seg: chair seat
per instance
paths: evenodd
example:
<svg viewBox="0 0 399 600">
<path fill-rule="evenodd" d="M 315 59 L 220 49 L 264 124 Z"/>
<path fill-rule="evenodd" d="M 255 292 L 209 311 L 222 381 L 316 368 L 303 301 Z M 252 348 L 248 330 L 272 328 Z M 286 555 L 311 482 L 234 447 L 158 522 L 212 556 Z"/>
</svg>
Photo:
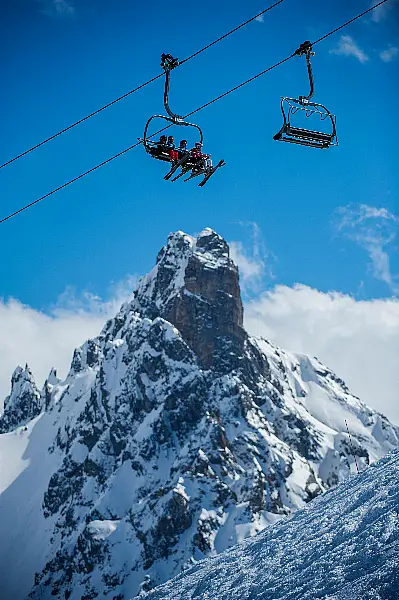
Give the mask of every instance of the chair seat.
<svg viewBox="0 0 399 600">
<path fill-rule="evenodd" d="M 287 126 L 285 133 L 290 136 L 303 138 L 307 140 L 313 140 L 321 142 L 332 143 L 333 135 L 321 132 L 315 131 L 294 127 Z"/>
<path fill-rule="evenodd" d="M 278 140 L 279 141 L 292 143 L 321 149 L 326 149 L 330 147 L 330 143 L 328 142 L 324 142 L 313 140 L 305 140 L 304 138 L 300 138 L 288 137 L 281 136 Z"/>
<path fill-rule="evenodd" d="M 152 147 L 154 148 L 147 148 L 147 152 L 154 158 L 160 160 L 169 162 L 173 162 L 170 156 L 167 152 L 162 152 L 158 154 L 156 151 L 156 147 Z"/>
</svg>

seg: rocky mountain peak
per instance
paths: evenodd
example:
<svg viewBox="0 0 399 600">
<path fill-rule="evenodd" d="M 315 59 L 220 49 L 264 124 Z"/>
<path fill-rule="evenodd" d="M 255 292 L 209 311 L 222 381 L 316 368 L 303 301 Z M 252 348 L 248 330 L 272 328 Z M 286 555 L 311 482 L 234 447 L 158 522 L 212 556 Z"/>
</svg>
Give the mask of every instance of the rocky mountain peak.
<svg viewBox="0 0 399 600">
<path fill-rule="evenodd" d="M 34 380 L 32 372 L 27 364 L 26 364 L 24 368 L 20 366 L 17 366 L 12 375 L 11 380 L 11 390 L 12 392 L 15 386 L 24 382 L 29 382 L 33 384 Z"/>
<path fill-rule="evenodd" d="M 243 309 L 240 293 L 238 269 L 229 256 L 229 248 L 227 242 L 212 229 L 206 228 L 195 238 L 180 231 L 170 234 L 167 244 L 158 253 L 156 266 L 149 274 L 141 279 L 135 294 L 133 305 L 150 318 L 161 317 L 173 324 L 180 332 L 184 340 L 194 352 L 203 367 L 224 370 L 226 366 L 226 351 L 233 361 L 242 353 L 245 336 L 243 328 Z"/>
<path fill-rule="evenodd" d="M 4 411 L 0 418 L 0 433 L 6 433 L 24 425 L 39 414 L 43 406 L 41 395 L 36 386 L 34 378 L 27 364 L 24 369 L 19 365 L 14 371 L 11 379 L 11 390 L 10 395 L 5 398 L 4 405 Z"/>
<path fill-rule="evenodd" d="M 51 385 L 55 385 L 59 383 L 61 381 L 60 380 L 57 376 L 57 371 L 53 366 L 50 371 L 48 376 L 46 380 L 47 383 Z"/>
<path fill-rule="evenodd" d="M 16 426 L 28 418 L 23 407 L 31 407 L 31 419 L 42 411 L 23 431 L 0 437 L 0 473 L 7 473 L 10 463 L 14 469 L 0 496 L 0 562 L 8 565 L 0 573 L 0 588 L 4 598 L 40 600 L 109 598 L 127 600 L 165 581 L 195 562 L 256 534 L 278 519 L 287 516 L 355 471 L 354 453 L 361 471 L 399 443 L 399 428 L 352 396 L 342 380 L 316 359 L 288 353 L 265 340 L 248 336 L 242 328 L 243 316 L 237 268 L 231 260 L 227 243 L 215 232 L 207 228 L 195 237 L 179 232 L 171 234 L 159 254 L 153 271 L 141 279 L 133 296 L 106 325 L 98 337 L 90 339 L 75 351 L 67 378 L 61 382 L 52 371 L 40 396 L 29 371 L 17 370 L 6 410 Z M 3 431 L 12 431 L 11 421 Z"/>
</svg>

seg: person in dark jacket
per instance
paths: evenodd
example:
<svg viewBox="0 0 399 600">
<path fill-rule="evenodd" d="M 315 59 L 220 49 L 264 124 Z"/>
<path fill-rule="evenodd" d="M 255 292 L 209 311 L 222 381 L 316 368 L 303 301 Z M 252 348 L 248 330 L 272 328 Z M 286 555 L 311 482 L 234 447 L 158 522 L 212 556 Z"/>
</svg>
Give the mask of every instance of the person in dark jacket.
<svg viewBox="0 0 399 600">
<path fill-rule="evenodd" d="M 181 140 L 178 148 L 177 149 L 178 155 L 178 159 L 180 159 L 182 158 L 189 152 L 187 148 L 187 140 Z"/>
<path fill-rule="evenodd" d="M 157 142 L 150 142 L 151 146 L 150 148 L 150 152 L 152 156 L 157 157 L 161 154 L 164 153 L 168 153 L 167 140 L 167 139 L 166 135 L 161 135 L 159 141 Z"/>
<path fill-rule="evenodd" d="M 158 143 L 157 144 L 157 145 L 160 150 L 161 151 L 165 151 L 167 147 L 167 136 L 165 135 L 161 135 Z"/>
</svg>

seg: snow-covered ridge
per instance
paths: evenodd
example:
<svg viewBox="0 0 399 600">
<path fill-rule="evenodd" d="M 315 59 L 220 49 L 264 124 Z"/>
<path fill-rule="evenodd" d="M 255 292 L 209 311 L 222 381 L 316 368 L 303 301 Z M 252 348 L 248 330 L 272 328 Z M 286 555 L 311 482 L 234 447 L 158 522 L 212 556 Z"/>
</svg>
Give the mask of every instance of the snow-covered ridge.
<svg viewBox="0 0 399 600">
<path fill-rule="evenodd" d="M 97 597 L 129 598 L 163 582 L 199 560 L 225 550 L 306 505 L 311 499 L 354 473 L 354 452 L 361 470 L 399 444 L 399 430 L 386 419 L 360 402 L 337 376 L 315 359 L 288 353 L 267 341 L 248 337 L 242 326 L 242 311 L 237 268 L 231 260 L 226 242 L 209 228 L 195 238 L 180 232 L 170 235 L 153 271 L 139 282 L 131 302 L 125 304 L 96 337 L 75 351 L 67 378 L 60 382 L 53 371 L 41 392 L 33 391 L 29 398 L 14 391 L 15 406 L 32 406 L 31 397 L 40 398 L 39 412 L 26 417 L 26 430 L 10 426 L 0 438 L 0 567 L 0 590 L 14 600 L 38 599 Z M 36 389 L 30 373 L 30 391 Z M 352 444 L 345 428 L 348 423 Z"/>
<path fill-rule="evenodd" d="M 394 450 L 386 457 L 365 470 L 357 477 L 353 477 L 317 499 L 290 518 L 282 520 L 254 538 L 246 541 L 216 557 L 203 561 L 152 592 L 142 596 L 143 600 L 247 600 L 255 598 L 265 600 L 395 600 L 399 597 L 399 489 L 397 484 L 399 475 L 399 450 Z"/>
</svg>

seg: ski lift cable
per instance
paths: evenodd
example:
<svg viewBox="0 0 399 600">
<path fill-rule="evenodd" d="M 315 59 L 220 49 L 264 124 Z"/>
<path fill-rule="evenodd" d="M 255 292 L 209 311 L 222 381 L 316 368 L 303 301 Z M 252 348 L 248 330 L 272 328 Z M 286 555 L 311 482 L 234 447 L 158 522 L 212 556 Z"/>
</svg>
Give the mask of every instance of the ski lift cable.
<svg viewBox="0 0 399 600">
<path fill-rule="evenodd" d="M 112 106 L 162 77 L 164 76 L 164 72 L 163 72 L 124 94 L 89 114 L 35 145 L 26 150 L 13 158 L 0 165 L 0 169 L 5 167 L 56 138 L 66 132 L 72 129 L 108 108 Z M 197 51 L 191 55 L 179 62 L 178 66 L 182 65 L 218 43 L 260 17 L 280 4 L 284 2 L 284 0 L 279 0 L 251 18 L 242 23 L 233 29 Z"/>
<path fill-rule="evenodd" d="M 24 206 L 0 220 L 0 224 L 14 217 L 70 185 L 125 154 L 134 148 L 142 144 L 141 141 L 134 144 L 95 166 L 69 181 L 47 193 L 47 194 Z M 191 112 L 184 116 L 186 118 L 200 111 L 244 86 L 281 65 L 297 55 L 294 53 L 285 58 L 249 79 L 217 97 Z M 322 41 L 335 33 L 388 1 L 389 0 L 381 0 L 380 2 L 326 34 L 314 42 L 313 45 Z M 170 128 L 173 125 L 168 125 L 149 136 L 153 137 Z"/>
<path fill-rule="evenodd" d="M 65 188 L 93 172 L 125 154 L 136 147 L 140 146 L 143 142 L 139 141 L 83 173 L 49 192 L 48 193 L 0 220 L 0 224 L 6 221 L 37 204 L 48 197 Z M 183 117 L 185 119 L 197 113 L 221 99 L 251 82 L 280 65 L 296 55 L 292 54 L 253 77 L 229 90 L 221 95 L 192 111 Z M 173 126 L 173 124 L 169 124 L 147 137 L 151 138 L 156 136 Z"/>
</svg>

